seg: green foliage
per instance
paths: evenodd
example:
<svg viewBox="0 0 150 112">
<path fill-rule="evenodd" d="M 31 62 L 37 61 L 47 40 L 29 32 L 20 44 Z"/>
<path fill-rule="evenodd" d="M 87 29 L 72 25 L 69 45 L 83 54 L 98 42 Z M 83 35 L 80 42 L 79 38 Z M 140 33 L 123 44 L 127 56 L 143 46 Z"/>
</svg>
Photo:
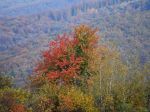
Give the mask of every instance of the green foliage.
<svg viewBox="0 0 150 112">
<path fill-rule="evenodd" d="M 7 88 L 7 87 L 11 87 L 12 85 L 12 83 L 10 77 L 2 75 L 1 73 L 0 75 L 0 89 Z"/>
<path fill-rule="evenodd" d="M 27 105 L 28 107 L 27 103 L 29 99 L 30 95 L 30 93 L 25 90 L 17 88 L 13 88 L 12 85 L 11 79 L 9 77 L 0 75 L 0 112 L 27 112 L 28 110 Z"/>
<path fill-rule="evenodd" d="M 150 93 L 146 92 L 148 89 L 148 81 L 147 79 L 148 77 L 148 71 L 147 63 L 143 70 L 143 68 L 140 65 L 137 60 L 132 59 L 135 65 L 132 64 L 128 65 L 129 67 L 123 63 L 120 57 L 116 51 L 112 49 L 111 50 L 113 51 L 109 51 L 104 54 L 106 54 L 101 62 L 99 74 L 94 78 L 93 95 L 94 95 L 97 106 L 102 107 L 99 109 L 103 112 L 103 111 L 128 112 L 138 111 L 139 112 L 147 112 L 148 110 L 147 103 L 147 95 Z"/>
<path fill-rule="evenodd" d="M 48 111 L 57 112 L 79 112 L 77 111 L 84 112 L 96 112 L 98 111 L 94 105 L 94 100 L 92 96 L 92 95 L 87 94 L 82 92 L 80 89 L 80 88 L 72 86 L 58 87 L 57 85 L 53 84 L 47 84 L 43 86 L 38 92 L 34 93 L 32 98 L 31 99 L 29 103 L 32 108 L 32 111 L 35 112 L 50 112 Z"/>
<path fill-rule="evenodd" d="M 97 110 L 94 105 L 94 100 L 92 96 L 88 94 L 82 92 L 79 88 L 73 87 L 68 88 L 64 87 L 66 88 L 62 91 L 64 92 L 59 95 L 60 104 L 59 109 L 63 112 L 98 112 L 98 108 Z"/>
<path fill-rule="evenodd" d="M 32 111 L 35 112 L 48 112 L 54 110 L 56 111 L 59 103 L 57 102 L 59 102 L 58 99 L 58 90 L 59 90 L 57 86 L 51 83 L 52 84 L 46 84 L 44 85 L 34 93 L 33 92 L 32 97 L 30 101 L 29 102 L 30 106 L 32 107 Z"/>
<path fill-rule="evenodd" d="M 5 89 L 0 89 L 0 112 L 7 112 L 11 111 L 12 108 L 17 105 L 23 105 L 24 109 L 26 107 L 24 107 L 28 100 L 30 94 L 28 92 L 21 89 L 7 88 L 3 88 Z M 18 112 L 17 110 L 14 112 Z"/>
</svg>

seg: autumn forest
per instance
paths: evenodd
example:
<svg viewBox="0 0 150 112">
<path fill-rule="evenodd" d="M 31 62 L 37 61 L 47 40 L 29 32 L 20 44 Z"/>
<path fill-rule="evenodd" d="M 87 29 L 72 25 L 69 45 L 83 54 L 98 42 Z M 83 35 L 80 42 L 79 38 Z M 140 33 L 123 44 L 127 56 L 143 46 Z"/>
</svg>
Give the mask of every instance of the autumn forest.
<svg viewBox="0 0 150 112">
<path fill-rule="evenodd" d="M 150 112 L 150 37 L 150 0 L 0 0 L 0 112 Z"/>
<path fill-rule="evenodd" d="M 81 25 L 76 27 L 71 34 L 58 35 L 54 40 L 49 41 L 49 48 L 42 52 L 42 57 L 37 64 L 33 73 L 28 79 L 28 84 L 22 88 L 16 88 L 13 86 L 10 78 L 1 76 L 0 79 L 0 111 L 3 112 L 148 112 L 149 108 L 149 93 L 150 91 L 148 77 L 149 69 L 149 64 L 145 64 L 142 66 L 139 64 L 138 59 L 134 59 L 134 64 L 129 65 L 121 60 L 120 53 L 112 46 L 106 45 L 101 43 L 101 37 L 97 33 L 97 29 L 93 29 L 86 25 Z"/>
</svg>

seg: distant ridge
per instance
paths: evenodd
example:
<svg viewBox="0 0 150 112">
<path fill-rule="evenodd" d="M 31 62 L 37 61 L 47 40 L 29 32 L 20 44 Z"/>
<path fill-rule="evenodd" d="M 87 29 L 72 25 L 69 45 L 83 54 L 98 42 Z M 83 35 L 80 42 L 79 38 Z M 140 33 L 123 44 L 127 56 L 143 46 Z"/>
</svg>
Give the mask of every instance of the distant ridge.
<svg viewBox="0 0 150 112">
<path fill-rule="evenodd" d="M 44 11 L 47 10 L 55 11 L 56 10 L 63 10 L 65 7 L 65 9 L 73 6 L 79 5 L 83 3 L 95 3 L 96 1 L 97 5 L 103 6 L 108 5 L 115 4 L 126 1 L 131 1 L 129 0 L 8 0 L 4 1 L 6 0 L 1 0 L 0 3 L 0 16 L 6 17 L 5 16 L 13 17 L 27 15 L 36 14 Z M 130 0 L 133 1 L 135 0 Z"/>
</svg>

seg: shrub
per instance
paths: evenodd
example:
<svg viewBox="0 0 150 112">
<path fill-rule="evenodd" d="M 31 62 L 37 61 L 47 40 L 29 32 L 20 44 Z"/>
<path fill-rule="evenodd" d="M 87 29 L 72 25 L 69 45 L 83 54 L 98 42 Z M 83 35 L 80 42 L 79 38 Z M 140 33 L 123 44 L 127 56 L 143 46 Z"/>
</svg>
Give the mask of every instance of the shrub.
<svg viewBox="0 0 150 112">
<path fill-rule="evenodd" d="M 59 94 L 60 105 L 59 108 L 61 112 L 98 112 L 98 111 L 94 106 L 94 100 L 91 95 L 83 93 L 79 88 L 73 87 L 69 87 L 71 88 L 66 88 L 63 90 L 63 94 L 61 91 L 61 94 Z"/>
<path fill-rule="evenodd" d="M 26 107 L 25 107 L 29 97 L 29 93 L 28 92 L 21 89 L 7 88 L 3 89 L 0 89 L 0 112 L 8 112 L 10 111 L 15 112 L 19 112 L 18 110 L 20 109 L 20 112 L 23 112 L 24 112 L 24 111 Z M 19 109 L 15 111 L 16 108 L 17 108 Z"/>
</svg>

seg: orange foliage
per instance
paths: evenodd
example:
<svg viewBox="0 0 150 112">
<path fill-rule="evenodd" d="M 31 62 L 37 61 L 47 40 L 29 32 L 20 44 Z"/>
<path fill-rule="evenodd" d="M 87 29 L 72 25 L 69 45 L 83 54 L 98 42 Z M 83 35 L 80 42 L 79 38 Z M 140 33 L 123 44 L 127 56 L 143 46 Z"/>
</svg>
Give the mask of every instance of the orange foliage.
<svg viewBox="0 0 150 112">
<path fill-rule="evenodd" d="M 43 52 L 43 58 L 36 68 L 36 73 L 39 74 L 40 78 L 44 76 L 45 77 L 50 81 L 57 81 L 63 83 L 67 83 L 71 81 L 73 80 L 71 79 L 79 79 L 84 78 L 80 76 L 87 76 L 95 74 L 96 72 L 99 68 L 98 67 L 100 56 L 98 50 L 98 39 L 99 37 L 96 32 L 98 31 L 95 29 L 91 29 L 90 27 L 83 25 L 79 25 L 81 26 L 76 27 L 73 35 L 67 35 L 65 34 L 61 36 L 59 36 L 54 40 L 50 41 L 49 45 L 49 49 Z"/>
<path fill-rule="evenodd" d="M 26 112 L 25 109 L 24 105 L 20 104 L 16 104 L 12 106 L 10 112 Z"/>
</svg>

